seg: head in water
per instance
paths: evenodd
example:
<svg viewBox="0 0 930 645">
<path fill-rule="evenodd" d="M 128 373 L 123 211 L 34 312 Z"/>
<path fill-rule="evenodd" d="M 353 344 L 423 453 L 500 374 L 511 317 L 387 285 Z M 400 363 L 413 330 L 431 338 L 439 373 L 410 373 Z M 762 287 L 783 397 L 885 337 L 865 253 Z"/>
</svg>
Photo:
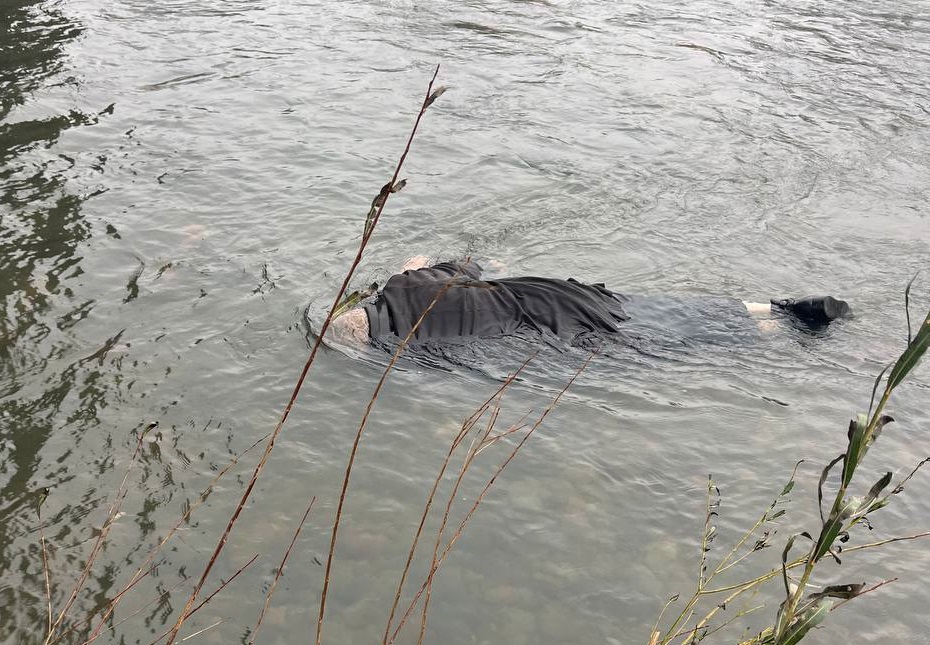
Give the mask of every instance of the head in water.
<svg viewBox="0 0 930 645">
<path fill-rule="evenodd" d="M 325 340 L 331 343 L 358 347 L 368 344 L 370 340 L 368 317 L 364 309 L 359 307 L 349 310 L 333 319 L 325 335 Z"/>
</svg>

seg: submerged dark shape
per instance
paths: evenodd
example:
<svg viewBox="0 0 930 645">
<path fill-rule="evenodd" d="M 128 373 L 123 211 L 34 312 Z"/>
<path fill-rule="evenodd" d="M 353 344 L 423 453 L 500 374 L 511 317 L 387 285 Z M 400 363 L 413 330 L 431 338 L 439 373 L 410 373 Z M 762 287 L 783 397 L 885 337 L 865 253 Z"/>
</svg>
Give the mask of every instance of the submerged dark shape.
<svg viewBox="0 0 930 645">
<path fill-rule="evenodd" d="M 477 340 L 542 338 L 547 344 L 592 348 L 607 340 L 637 347 L 656 343 L 663 346 L 702 343 L 741 343 L 757 339 L 760 327 L 778 325 L 776 321 L 761 321 L 753 316 L 787 312 L 807 323 L 827 323 L 825 312 L 848 313 L 848 304 L 830 297 L 804 299 L 805 307 L 789 308 L 782 306 L 744 302 L 735 298 L 710 296 L 654 296 L 626 295 L 609 290 L 603 283 L 587 284 L 574 280 L 532 276 L 482 280 L 482 268 L 472 260 L 422 266 L 426 262 L 392 276 L 371 301 L 350 309 L 360 300 L 356 299 L 332 322 L 334 340 L 354 344 L 388 344 L 408 338 L 414 348 L 439 344 L 468 345 Z M 827 309 L 817 306 L 818 302 L 830 305 Z M 819 315 L 806 316 L 810 310 Z"/>
</svg>

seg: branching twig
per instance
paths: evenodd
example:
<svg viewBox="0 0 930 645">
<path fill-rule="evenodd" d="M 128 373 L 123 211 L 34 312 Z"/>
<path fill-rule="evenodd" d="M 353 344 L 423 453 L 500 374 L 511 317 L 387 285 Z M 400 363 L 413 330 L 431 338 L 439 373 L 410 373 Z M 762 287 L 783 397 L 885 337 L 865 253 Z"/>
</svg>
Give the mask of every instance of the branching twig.
<svg viewBox="0 0 930 645">
<path fill-rule="evenodd" d="M 183 579 L 178 581 L 173 585 L 163 592 L 159 593 L 154 599 L 143 605 L 128 615 L 116 622 L 112 627 L 114 629 L 131 619 L 152 605 L 165 599 L 186 581 Z M 86 640 L 80 645 L 89 645 L 97 639 L 99 635 Z M 58 635 L 59 641 L 63 636 L 68 634 L 70 629 Z"/>
<path fill-rule="evenodd" d="M 410 570 L 414 555 L 437 490 L 454 452 L 487 409 L 494 400 L 502 394 L 525 368 L 533 357 L 531 355 L 513 374 L 509 375 L 498 389 L 484 402 L 475 411 L 462 425 L 459 433 L 453 440 L 433 484 L 424 506 L 420 521 L 414 535 L 395 595 L 384 633 L 383 642 L 386 645 L 390 631 L 405 583 Z"/>
<path fill-rule="evenodd" d="M 249 641 L 249 645 L 254 644 L 256 638 L 265 614 L 266 613 L 279 580 L 283 573 L 288 558 L 293 547 L 297 540 L 309 514 L 316 500 L 315 495 L 311 500 L 297 528 L 277 570 L 273 581 L 266 595 L 265 601 L 258 618 L 254 627 Z"/>
<path fill-rule="evenodd" d="M 467 523 L 474 514 L 486 495 L 500 474 L 513 459 L 523 446 L 558 403 L 563 395 L 592 360 L 596 352 L 588 356 L 583 364 L 559 392 L 548 406 L 530 428 L 504 461 L 499 465 L 462 520 L 449 542 L 444 548 L 435 565 L 431 567 L 426 579 L 421 585 L 402 616 L 397 626 L 392 633 L 388 643 L 393 643 L 408 619 L 420 598 L 453 547 L 462 534 Z"/>
<path fill-rule="evenodd" d="M 101 632 L 108 618 L 115 610 L 118 604 L 127 591 L 137 584 L 144 576 L 151 572 L 152 568 L 146 569 L 165 545 L 179 530 L 182 524 L 186 523 L 194 512 L 207 498 L 219 480 L 247 454 L 262 441 L 268 438 L 266 434 L 237 455 L 213 477 L 211 481 L 200 494 L 195 502 L 189 506 L 164 537 L 149 553 L 145 560 L 124 588 L 112 598 L 95 627 L 88 642 L 95 640 Z"/>
<path fill-rule="evenodd" d="M 426 97 L 418 114 L 406 146 L 387 189 L 383 189 L 373 204 L 374 213 L 370 212 L 360 244 L 355 257 L 335 297 L 289 399 L 275 428 L 266 444 L 264 452 L 243 492 L 239 502 L 233 512 L 200 578 L 185 605 L 169 635 L 168 645 L 173 643 L 186 617 L 188 610 L 195 602 L 208 576 L 224 547 L 235 524 L 252 493 L 258 479 L 274 447 L 276 441 L 293 407 L 316 357 L 325 335 L 332 321 L 334 313 L 338 307 L 360 262 L 389 195 L 400 187 L 397 179 L 421 119 L 430 102 L 435 99 L 432 87 L 439 70 L 438 64 L 429 85 Z M 319 644 L 320 627 L 318 622 L 318 636 L 317 643 Z"/>
<path fill-rule="evenodd" d="M 359 445 L 370 416 L 388 376 L 393 369 L 400 356 L 416 333 L 419 327 L 432 310 L 435 305 L 445 294 L 452 285 L 451 279 L 440 289 L 397 347 L 375 387 L 364 412 L 351 447 L 338 502 L 331 534 L 330 546 L 325 567 L 316 635 L 316 645 L 321 645 L 322 637 L 322 626 L 325 614 L 326 603 L 339 528 L 352 471 L 357 454 Z"/>
<path fill-rule="evenodd" d="M 140 432 L 134 451 L 113 501 L 112 501 L 99 534 L 93 546 L 83 569 L 63 608 L 52 625 L 45 640 L 45 645 L 51 643 L 58 628 L 63 622 L 89 575 L 93 565 L 102 548 L 108 534 L 118 513 L 122 502 L 128 492 L 127 484 L 130 473 L 142 450 L 142 446 L 147 432 L 157 426 L 157 421 L 150 424 Z"/>
</svg>

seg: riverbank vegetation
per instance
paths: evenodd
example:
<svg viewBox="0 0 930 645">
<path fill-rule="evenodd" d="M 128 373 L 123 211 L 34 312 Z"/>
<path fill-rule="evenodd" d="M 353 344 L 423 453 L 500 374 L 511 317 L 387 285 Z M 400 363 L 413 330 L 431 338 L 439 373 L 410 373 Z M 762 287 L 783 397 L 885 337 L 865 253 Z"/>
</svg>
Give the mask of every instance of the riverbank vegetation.
<svg viewBox="0 0 930 645">
<path fill-rule="evenodd" d="M 860 466 L 892 419 L 886 412 L 893 393 L 908 377 L 930 346 L 930 313 L 911 330 L 909 309 L 910 283 L 905 292 L 909 329 L 904 352 L 876 378 L 869 410 L 850 421 L 844 450 L 823 469 L 816 495 L 821 508 L 821 525 L 810 530 L 795 529 L 783 542 L 776 540 L 776 530 L 785 531 L 785 514 L 795 487 L 795 471 L 745 534 L 718 559 L 716 523 L 722 508 L 717 480 L 708 478 L 704 531 L 700 538 L 697 581 L 693 594 L 669 599 L 650 633 L 622 635 L 621 642 L 645 642 L 652 645 L 695 642 L 724 635 L 745 616 L 770 611 L 767 626 L 741 640 L 746 645 L 791 645 L 803 639 L 835 610 L 891 581 L 864 582 L 827 579 L 821 575 L 823 561 L 837 561 L 893 542 L 921 538 L 925 533 L 851 545 L 857 529 L 870 523 L 879 510 L 892 502 L 927 459 L 917 463 L 907 476 L 894 483 L 891 471 L 874 482 L 863 482 Z M 53 546 L 46 535 L 41 506 L 46 496 L 66 492 L 41 490 L 32 505 L 38 519 L 37 567 L 42 571 L 44 601 L 40 611 L 44 644 L 113 642 L 122 623 L 136 614 L 118 615 L 120 604 L 144 579 L 156 575 L 162 553 L 224 477 L 255 451 L 261 453 L 198 575 L 161 591 L 164 596 L 184 587 L 185 603 L 165 617 L 167 628 L 151 641 L 168 645 L 193 639 L 219 622 L 181 636 L 186 622 L 258 559 L 257 555 L 220 582 L 212 572 L 250 499 L 312 369 L 334 315 L 359 299 L 359 293 L 346 294 L 389 200 L 407 184 L 400 174 L 423 117 L 446 89 L 435 85 L 438 67 L 430 81 L 392 178 L 380 188 L 361 224 L 361 239 L 356 253 L 318 333 L 288 401 L 273 430 L 226 464 L 132 571 L 119 571 L 117 591 L 88 601 L 87 583 L 121 512 L 139 457 L 159 431 L 156 423 L 137 430 L 135 450 L 108 507 L 103 522 L 82 558 L 83 562 L 73 582 L 54 581 L 65 574 L 51 569 L 49 553 Z M 533 357 L 519 367 L 462 422 L 438 468 L 410 542 L 393 598 L 384 598 L 388 616 L 381 641 L 386 645 L 401 637 L 425 643 L 433 581 L 490 490 L 591 360 L 597 360 L 596 351 L 577 367 L 574 375 L 540 413 L 526 416 L 503 428 L 497 426 L 505 395 Z M 324 642 L 330 580 L 339 575 L 338 548 L 344 505 L 349 495 L 356 457 L 383 386 L 416 329 L 416 325 L 389 360 L 375 386 L 350 445 L 329 538 L 314 639 L 317 645 Z M 293 549 L 317 498 L 310 498 L 295 523 L 289 546 L 275 561 L 275 578 L 254 608 L 243 607 L 241 620 L 251 620 L 247 643 L 260 642 L 261 626 Z M 739 582 L 718 583 L 724 573 L 750 562 L 757 553 L 770 548 L 780 549 L 782 565 Z M 471 503 L 460 509 L 455 503 L 466 485 L 466 477 L 478 459 L 497 459 L 489 475 L 468 492 Z M 782 586 L 784 598 L 776 608 L 742 602 L 746 599 L 757 601 L 766 582 Z M 244 619 L 246 611 L 254 611 L 254 618 Z M 427 526 L 439 525 L 429 536 Z M 413 566 L 424 557 L 424 567 Z"/>
</svg>

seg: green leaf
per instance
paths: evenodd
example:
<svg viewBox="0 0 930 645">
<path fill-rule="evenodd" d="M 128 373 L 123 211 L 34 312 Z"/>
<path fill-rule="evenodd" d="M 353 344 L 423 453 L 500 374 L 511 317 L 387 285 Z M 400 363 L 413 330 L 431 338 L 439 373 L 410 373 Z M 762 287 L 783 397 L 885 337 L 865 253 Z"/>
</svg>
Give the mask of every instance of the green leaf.
<svg viewBox="0 0 930 645">
<path fill-rule="evenodd" d="M 863 442 L 868 425 L 866 416 L 863 414 L 858 414 L 855 420 L 850 421 L 848 436 L 848 446 L 843 468 L 842 484 L 844 488 L 848 486 L 857 467 L 863 455 Z"/>
<path fill-rule="evenodd" d="M 857 500 L 847 500 L 840 508 L 836 514 L 830 517 L 828 521 L 823 527 L 820 535 L 818 539 L 813 559 L 816 562 L 829 551 L 842 529 L 844 521 L 851 513 L 851 509 L 857 506 Z"/>
<path fill-rule="evenodd" d="M 823 469 L 818 486 L 818 505 L 820 512 L 822 524 L 825 522 L 822 505 L 823 497 L 823 487 L 831 470 L 837 463 L 845 458 L 847 454 L 842 454 L 833 460 Z M 844 471 L 845 469 L 845 462 L 844 464 Z"/>
<path fill-rule="evenodd" d="M 875 379 L 870 399 L 870 403 L 868 412 L 868 416 L 871 417 L 872 410 L 874 405 L 876 393 L 883 377 L 888 370 L 892 367 L 893 363 L 889 363 L 889 364 L 885 366 L 876 379 Z"/>
<path fill-rule="evenodd" d="M 897 387 L 919 362 L 930 345 L 930 311 L 908 346 L 897 361 L 889 374 L 887 387 L 889 391 Z"/>
<path fill-rule="evenodd" d="M 909 301 L 910 292 L 912 285 L 918 276 L 919 274 L 919 270 L 907 284 L 904 294 L 905 304 L 905 309 L 908 332 L 908 344 L 910 345 L 912 341 Z"/>
<path fill-rule="evenodd" d="M 826 617 L 830 610 L 830 604 L 826 602 L 818 602 L 813 606 L 801 613 L 795 622 L 789 626 L 784 635 L 778 642 L 777 645 L 795 645 L 803 639 L 809 630 L 820 624 Z"/>
<path fill-rule="evenodd" d="M 876 499 L 883 489 L 886 488 L 891 481 L 893 475 L 892 472 L 887 472 L 883 477 L 874 484 L 865 498 L 860 504 L 856 512 L 858 513 L 866 510 Z"/>
<path fill-rule="evenodd" d="M 782 497 L 790 493 L 794 486 L 796 474 L 799 467 L 805 460 L 801 459 L 802 460 L 797 461 L 794 467 L 791 476 L 778 497 Z"/>
<path fill-rule="evenodd" d="M 783 580 L 787 598 L 786 603 L 791 597 L 791 590 L 790 590 L 787 572 L 787 561 L 789 553 L 794 544 L 795 538 L 801 535 L 810 536 L 803 533 L 801 534 L 795 534 L 790 536 L 783 550 L 782 557 L 782 566 Z"/>
</svg>

